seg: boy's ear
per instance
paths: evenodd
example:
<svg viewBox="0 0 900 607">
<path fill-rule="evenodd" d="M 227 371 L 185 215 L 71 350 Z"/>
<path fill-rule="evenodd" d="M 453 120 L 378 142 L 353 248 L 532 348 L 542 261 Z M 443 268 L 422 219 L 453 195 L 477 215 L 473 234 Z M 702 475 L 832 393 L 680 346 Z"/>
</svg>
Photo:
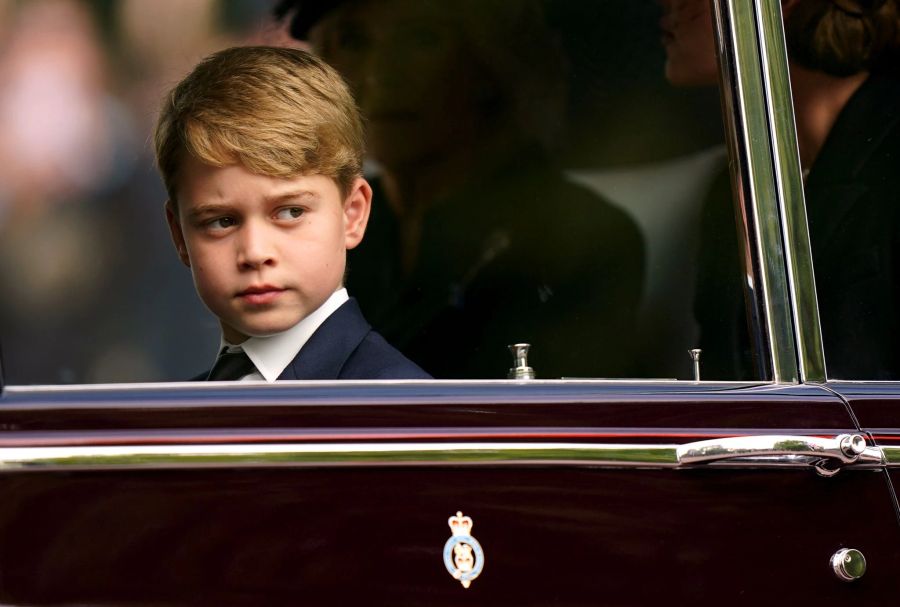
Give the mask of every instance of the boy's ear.
<svg viewBox="0 0 900 607">
<path fill-rule="evenodd" d="M 166 218 L 177 253 L 180 259 L 185 266 L 190 267 L 190 261 L 179 219 L 177 210 L 171 200 L 167 200 L 165 207 Z"/>
<path fill-rule="evenodd" d="M 361 242 L 364 235 L 370 213 L 372 197 L 372 188 L 364 178 L 359 177 L 352 184 L 348 195 L 344 202 L 343 208 L 345 227 L 345 249 L 351 249 L 355 247 Z"/>
</svg>

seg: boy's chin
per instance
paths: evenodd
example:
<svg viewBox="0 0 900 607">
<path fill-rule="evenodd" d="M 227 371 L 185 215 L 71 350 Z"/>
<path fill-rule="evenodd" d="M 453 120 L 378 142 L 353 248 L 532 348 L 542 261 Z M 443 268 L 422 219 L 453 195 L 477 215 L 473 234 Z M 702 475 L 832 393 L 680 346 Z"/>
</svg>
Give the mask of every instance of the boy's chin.
<svg viewBox="0 0 900 607">
<path fill-rule="evenodd" d="M 280 319 L 273 319 L 262 322 L 259 321 L 229 324 L 222 323 L 223 334 L 228 342 L 234 344 L 240 343 L 251 337 L 267 337 L 281 333 L 295 326 L 302 319 L 285 318 Z"/>
</svg>

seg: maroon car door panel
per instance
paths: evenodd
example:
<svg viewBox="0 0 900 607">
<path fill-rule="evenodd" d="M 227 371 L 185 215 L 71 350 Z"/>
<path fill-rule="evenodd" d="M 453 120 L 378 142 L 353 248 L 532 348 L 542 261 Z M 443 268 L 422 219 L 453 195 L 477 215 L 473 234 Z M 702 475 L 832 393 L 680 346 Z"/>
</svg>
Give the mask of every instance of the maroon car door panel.
<svg viewBox="0 0 900 607">
<path fill-rule="evenodd" d="M 10 604 L 221 605 L 297 604 L 446 605 L 645 605 L 652 601 L 702 603 L 720 595 L 731 604 L 758 604 L 767 600 L 813 600 L 822 605 L 873 600 L 897 593 L 900 535 L 880 452 L 859 430 L 842 400 L 821 387 L 725 384 L 577 382 L 397 383 L 364 385 L 315 383 L 272 386 L 7 389 L 0 408 L 0 492 L 0 601 Z M 458 513 L 471 520 L 467 550 L 480 571 L 467 588 L 455 576 L 449 519 Z M 839 580 L 831 558 L 842 549 L 857 549 L 867 561 L 866 575 L 850 583 Z"/>
</svg>

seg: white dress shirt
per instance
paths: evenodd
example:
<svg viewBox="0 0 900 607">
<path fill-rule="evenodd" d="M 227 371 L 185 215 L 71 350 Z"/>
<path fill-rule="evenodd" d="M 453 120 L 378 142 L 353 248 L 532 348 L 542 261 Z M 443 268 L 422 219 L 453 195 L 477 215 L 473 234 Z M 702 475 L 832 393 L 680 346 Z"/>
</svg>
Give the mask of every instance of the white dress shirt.
<svg viewBox="0 0 900 607">
<path fill-rule="evenodd" d="M 327 299 L 320 307 L 289 329 L 272 335 L 257 337 L 250 337 L 239 345 L 229 344 L 222 336 L 220 343 L 219 354 L 225 347 L 229 353 L 244 351 L 256 367 L 256 371 L 242 377 L 239 381 L 261 381 L 274 382 L 280 375 L 322 323 L 335 311 L 349 299 L 346 288 L 340 288 Z"/>
</svg>

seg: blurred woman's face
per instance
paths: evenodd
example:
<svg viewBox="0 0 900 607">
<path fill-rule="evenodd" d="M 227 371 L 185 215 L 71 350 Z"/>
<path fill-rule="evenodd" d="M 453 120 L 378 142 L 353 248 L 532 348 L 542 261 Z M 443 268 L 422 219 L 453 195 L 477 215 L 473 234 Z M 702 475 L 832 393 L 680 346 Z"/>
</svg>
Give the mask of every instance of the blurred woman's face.
<svg viewBox="0 0 900 607">
<path fill-rule="evenodd" d="M 477 134 L 479 120 L 477 102 L 479 80 L 471 58 L 446 14 L 451 9 L 442 3 L 401 0 L 365 0 L 348 4 L 326 17 L 311 32 L 311 42 L 320 54 L 340 71 L 348 81 L 365 118 L 370 152 L 377 161 L 390 168 L 410 168 L 446 153 L 446 146 L 458 146 Z"/>
<path fill-rule="evenodd" d="M 668 81 L 675 86 L 696 86 L 716 84 L 718 71 L 716 58 L 712 16 L 710 10 L 710 0 L 659 0 L 664 12 L 660 25 L 663 43 L 667 57 L 665 68 L 665 74 Z"/>
</svg>

